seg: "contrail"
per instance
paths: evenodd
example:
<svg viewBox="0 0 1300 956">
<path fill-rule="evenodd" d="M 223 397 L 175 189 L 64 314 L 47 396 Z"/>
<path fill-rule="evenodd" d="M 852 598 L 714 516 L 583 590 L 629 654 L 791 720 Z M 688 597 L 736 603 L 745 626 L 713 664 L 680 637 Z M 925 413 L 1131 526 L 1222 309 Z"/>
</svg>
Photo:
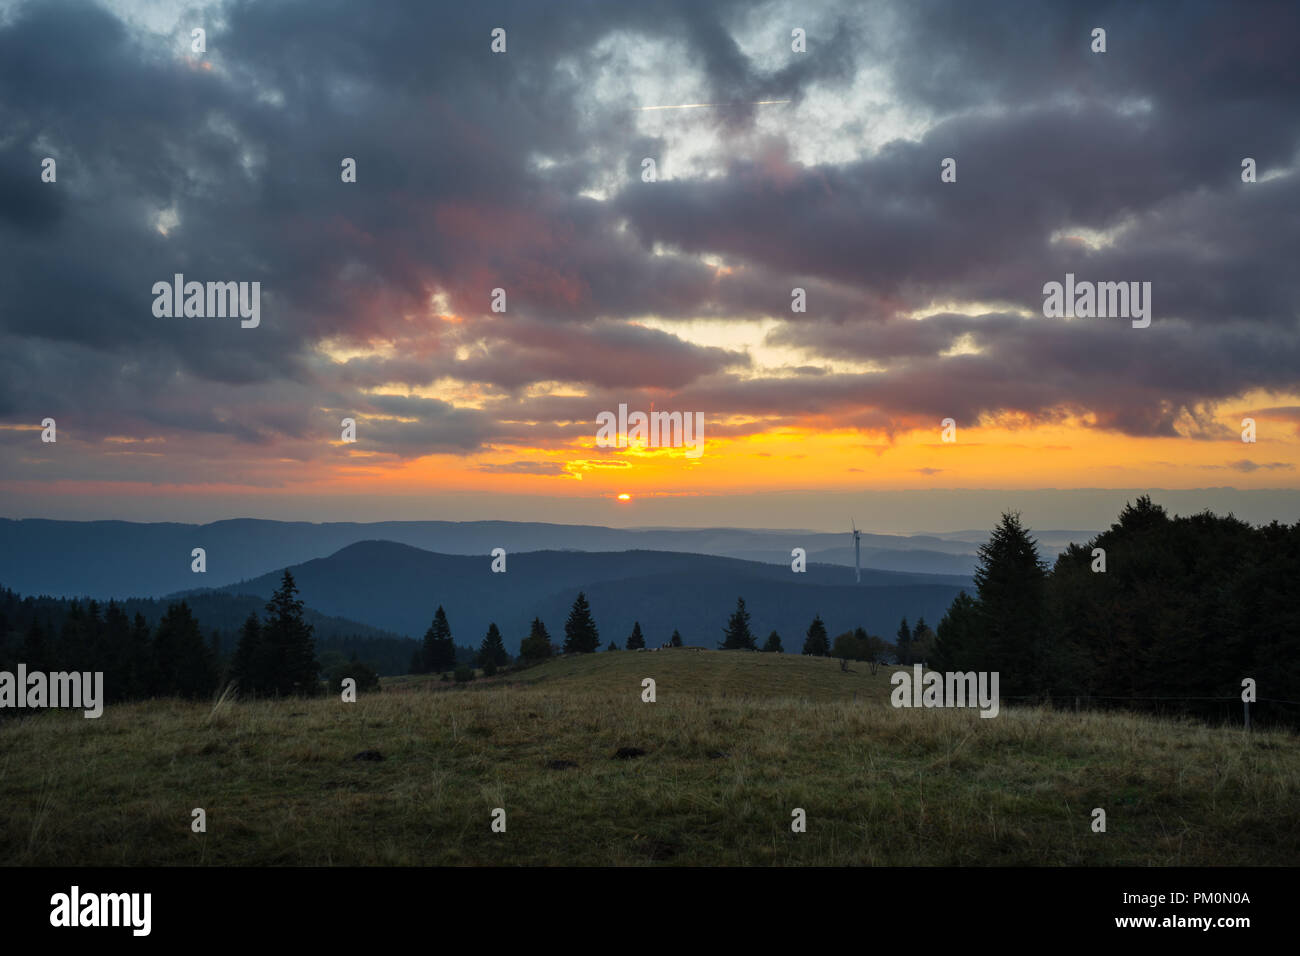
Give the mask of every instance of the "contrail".
<svg viewBox="0 0 1300 956">
<path fill-rule="evenodd" d="M 648 111 L 705 108 L 731 107 L 745 105 L 771 105 L 789 103 L 789 99 L 757 101 L 751 103 L 737 103 L 715 104 L 704 103 L 673 105 L 650 106 L 634 108 L 634 111 Z"/>
</svg>

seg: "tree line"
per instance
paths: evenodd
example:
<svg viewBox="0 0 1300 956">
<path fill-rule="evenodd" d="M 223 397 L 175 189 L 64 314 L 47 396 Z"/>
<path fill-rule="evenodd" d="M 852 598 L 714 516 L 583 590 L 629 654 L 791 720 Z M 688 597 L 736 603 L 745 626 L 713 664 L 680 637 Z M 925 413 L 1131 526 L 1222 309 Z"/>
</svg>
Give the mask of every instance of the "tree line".
<svg viewBox="0 0 1300 956">
<path fill-rule="evenodd" d="M 999 670 L 1002 696 L 1111 699 L 1116 706 L 1239 716 L 1243 677 L 1255 679 L 1259 696 L 1276 700 L 1275 719 L 1293 721 L 1300 708 L 1287 709 L 1280 701 L 1300 701 L 1300 614 L 1292 593 L 1300 568 L 1300 524 L 1255 527 L 1230 515 L 1199 514 L 1172 517 L 1145 495 L 1124 507 L 1115 524 L 1083 545 L 1071 544 L 1049 569 L 1018 514 L 1007 512 L 979 552 L 974 595 L 960 594 L 940 622 L 931 666 L 944 671 Z"/>
<path fill-rule="evenodd" d="M 566 619 L 563 644 L 554 644 L 545 625 L 538 617 L 533 619 L 528 637 L 522 639 L 517 664 L 528 666 L 562 654 L 593 653 L 601 649 L 601 637 L 585 593 L 579 592 Z M 860 627 L 837 636 L 831 643 L 824 623 L 818 614 L 809 627 L 801 653 L 815 656 L 840 657 L 852 660 L 886 660 L 895 657 L 896 647 Z M 409 673 L 446 673 L 456 666 L 450 655 L 451 631 L 443 608 L 439 606 L 421 645 L 412 656 Z M 750 615 L 741 596 L 723 632 L 718 648 L 760 650 L 750 626 Z M 488 675 L 511 662 L 496 624 L 491 622 L 477 654 L 476 662 Z M 933 634 L 921 619 L 918 623 L 914 644 L 905 618 L 899 634 L 907 633 L 909 651 L 928 652 Z M 635 623 L 623 646 L 628 650 L 646 649 L 647 643 L 639 621 Z M 784 649 L 779 633 L 771 631 L 761 651 L 783 653 Z M 684 642 L 679 630 L 674 629 L 665 646 L 682 647 Z M 604 650 L 613 651 L 624 649 L 612 639 Z"/>
<path fill-rule="evenodd" d="M 356 679 L 360 690 L 378 687 L 378 674 L 355 654 L 349 659 L 335 649 L 318 656 L 312 625 L 308 623 L 291 574 L 286 569 L 279 587 L 266 605 L 264 618 L 252 612 L 241 627 L 233 654 L 223 654 L 220 636 L 214 629 L 206 638 L 187 600 L 170 602 L 153 628 L 140 610 L 130 617 L 121 603 L 22 597 L 8 589 L 0 590 L 0 670 L 13 671 L 20 662 L 30 671 L 104 672 L 104 694 L 108 703 L 160 697 L 205 698 L 230 683 L 241 696 L 309 695 L 323 692 L 322 676 L 336 688 L 346 676 Z"/>
</svg>

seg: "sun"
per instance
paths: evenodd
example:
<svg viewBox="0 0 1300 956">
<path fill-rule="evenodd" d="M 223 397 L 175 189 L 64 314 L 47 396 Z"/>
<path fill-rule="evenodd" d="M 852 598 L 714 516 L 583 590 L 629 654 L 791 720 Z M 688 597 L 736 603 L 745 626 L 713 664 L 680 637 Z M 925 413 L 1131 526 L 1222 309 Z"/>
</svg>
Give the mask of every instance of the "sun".
<svg viewBox="0 0 1300 956">
<path fill-rule="evenodd" d="M 623 501 L 627 501 L 631 500 L 631 495 L 626 493 L 622 493 L 617 496 L 617 500 Z"/>
</svg>

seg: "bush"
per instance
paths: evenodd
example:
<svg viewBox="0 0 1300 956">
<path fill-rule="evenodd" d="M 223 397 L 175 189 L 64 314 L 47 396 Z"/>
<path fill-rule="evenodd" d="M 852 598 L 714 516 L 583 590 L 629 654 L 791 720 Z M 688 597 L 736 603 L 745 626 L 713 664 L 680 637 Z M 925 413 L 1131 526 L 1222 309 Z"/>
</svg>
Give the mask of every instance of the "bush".
<svg viewBox="0 0 1300 956">
<path fill-rule="evenodd" d="M 356 682 L 357 693 L 374 692 L 380 690 L 380 683 L 379 678 L 375 671 L 360 661 L 354 660 L 335 665 L 328 671 L 328 685 L 331 693 L 337 695 L 342 693 L 342 681 L 347 678 L 353 678 Z"/>
<path fill-rule="evenodd" d="M 485 677 L 491 677 L 496 675 L 499 670 L 495 661 L 489 658 L 484 663 L 482 669 Z"/>
<path fill-rule="evenodd" d="M 462 664 L 457 667 L 454 673 L 454 679 L 456 683 L 466 683 L 475 680 L 475 669 L 466 664 Z"/>
</svg>

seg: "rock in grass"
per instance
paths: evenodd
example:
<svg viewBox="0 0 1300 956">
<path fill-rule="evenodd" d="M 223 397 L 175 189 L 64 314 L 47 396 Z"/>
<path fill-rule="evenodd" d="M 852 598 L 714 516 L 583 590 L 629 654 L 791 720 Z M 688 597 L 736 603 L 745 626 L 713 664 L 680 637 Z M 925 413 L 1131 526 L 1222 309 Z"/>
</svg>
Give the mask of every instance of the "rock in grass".
<svg viewBox="0 0 1300 956">
<path fill-rule="evenodd" d="M 618 750 L 614 756 L 617 759 L 631 759 L 645 755 L 646 751 L 640 748 L 632 747 L 623 747 Z"/>
<path fill-rule="evenodd" d="M 385 759 L 381 752 L 375 750 L 365 750 L 354 755 L 353 759 L 359 761 L 381 761 Z"/>
</svg>

